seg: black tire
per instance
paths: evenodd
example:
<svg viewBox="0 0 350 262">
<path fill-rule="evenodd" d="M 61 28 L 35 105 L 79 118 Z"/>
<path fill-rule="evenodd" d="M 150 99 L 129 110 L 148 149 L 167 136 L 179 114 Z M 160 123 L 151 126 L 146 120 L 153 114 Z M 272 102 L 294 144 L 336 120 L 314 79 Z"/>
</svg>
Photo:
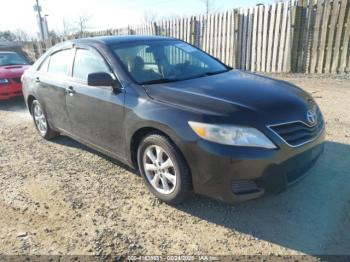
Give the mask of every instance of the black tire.
<svg viewBox="0 0 350 262">
<path fill-rule="evenodd" d="M 55 131 L 51 128 L 49 123 L 47 120 L 46 114 L 44 110 L 38 100 L 33 100 L 32 104 L 31 105 L 31 116 L 32 114 L 34 124 L 40 136 L 47 140 L 51 140 L 59 136 L 59 132 Z M 43 114 L 43 116 L 46 122 L 46 129 L 44 133 L 42 129 L 41 131 L 35 119 L 34 113 L 35 107 L 39 107 L 41 110 Z"/>
<path fill-rule="evenodd" d="M 192 195 L 192 180 L 191 176 L 190 171 L 186 162 L 175 145 L 168 139 L 164 136 L 156 133 L 153 133 L 148 135 L 143 139 L 139 145 L 137 154 L 137 158 L 139 170 L 148 188 L 156 197 L 165 202 L 172 205 L 178 204 L 182 202 Z M 152 185 L 146 175 L 146 171 L 144 167 L 144 155 L 147 148 L 152 146 L 158 146 L 162 148 L 171 159 L 176 176 L 176 183 L 175 187 L 171 193 L 167 194 L 163 194 L 157 191 Z"/>
</svg>

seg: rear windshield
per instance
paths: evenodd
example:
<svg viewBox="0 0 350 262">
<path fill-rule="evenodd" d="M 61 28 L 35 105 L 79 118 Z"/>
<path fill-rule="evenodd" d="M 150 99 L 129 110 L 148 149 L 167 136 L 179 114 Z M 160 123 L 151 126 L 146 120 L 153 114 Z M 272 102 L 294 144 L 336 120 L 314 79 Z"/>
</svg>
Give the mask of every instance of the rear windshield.
<svg viewBox="0 0 350 262">
<path fill-rule="evenodd" d="M 198 49 L 181 41 L 173 40 L 163 40 L 161 41 L 152 41 L 132 43 L 123 43 L 112 46 L 112 50 L 121 62 L 125 69 L 138 84 L 151 84 L 177 81 L 201 77 L 226 72 L 229 68 L 215 59 Z"/>
</svg>

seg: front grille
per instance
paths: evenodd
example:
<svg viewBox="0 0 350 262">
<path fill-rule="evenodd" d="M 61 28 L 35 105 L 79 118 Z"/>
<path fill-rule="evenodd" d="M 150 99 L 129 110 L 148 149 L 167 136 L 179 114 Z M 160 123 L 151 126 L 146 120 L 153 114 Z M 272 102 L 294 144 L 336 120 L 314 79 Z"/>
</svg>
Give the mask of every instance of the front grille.
<svg viewBox="0 0 350 262">
<path fill-rule="evenodd" d="M 324 126 L 324 122 L 321 114 L 318 109 L 317 116 L 318 122 L 314 126 L 310 126 L 301 121 L 292 122 L 283 124 L 268 126 L 272 130 L 280 137 L 289 145 L 294 147 L 302 145 L 312 141 L 319 136 Z"/>
<path fill-rule="evenodd" d="M 17 83 L 21 83 L 21 78 L 19 77 L 17 78 L 13 78 L 11 79 Z"/>
</svg>

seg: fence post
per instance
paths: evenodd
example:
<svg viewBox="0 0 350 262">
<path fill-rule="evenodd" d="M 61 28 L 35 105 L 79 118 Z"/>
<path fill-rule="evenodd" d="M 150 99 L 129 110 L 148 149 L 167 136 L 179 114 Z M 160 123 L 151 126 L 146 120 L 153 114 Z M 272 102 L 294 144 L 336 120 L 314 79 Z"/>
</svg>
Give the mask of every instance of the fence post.
<svg viewBox="0 0 350 262">
<path fill-rule="evenodd" d="M 266 72 L 271 72 L 272 68 L 272 64 L 273 48 L 274 37 L 275 26 L 276 14 L 276 10 L 277 4 L 276 3 L 272 5 L 271 5 L 269 13 L 270 19 L 269 18 L 268 33 L 268 42 L 267 49 L 266 68 Z"/>
<path fill-rule="evenodd" d="M 314 3 L 313 2 L 315 1 L 310 1 L 308 6 L 307 7 L 307 21 L 305 31 L 306 29 L 305 37 L 305 41 L 303 41 L 304 45 L 304 53 L 303 58 L 304 56 L 303 63 L 303 72 L 305 73 L 309 73 L 310 67 L 311 53 L 313 34 L 314 36 L 314 28 L 316 11 Z"/>
<path fill-rule="evenodd" d="M 327 38 L 329 16 L 331 9 L 331 5 L 330 0 L 324 0 L 323 5 L 323 11 L 321 19 L 320 28 L 320 37 L 319 41 L 318 54 L 317 65 L 315 70 L 318 74 L 323 72 L 325 53 L 326 50 L 325 50 Z"/>
<path fill-rule="evenodd" d="M 235 68 L 239 68 L 240 67 L 239 58 L 239 46 L 240 48 L 239 41 L 239 27 L 240 29 L 239 20 L 239 10 L 237 9 L 235 9 L 233 13 L 234 29 L 234 37 L 233 46 L 234 44 L 233 53 L 232 64 Z"/>
<path fill-rule="evenodd" d="M 338 69 L 339 61 L 339 52 L 341 47 L 340 42 L 342 34 L 343 28 L 343 24 L 345 16 L 345 12 L 347 9 L 347 2 L 349 2 L 349 0 L 341 0 L 341 3 L 339 8 L 338 19 L 336 27 L 335 42 L 334 40 L 333 52 L 331 68 L 331 73 L 337 73 Z"/>
<path fill-rule="evenodd" d="M 158 27 L 156 22 L 153 22 L 152 27 L 152 34 L 154 35 L 158 35 L 159 34 L 158 31 Z"/>
<path fill-rule="evenodd" d="M 348 5 L 347 11 L 348 9 L 347 19 L 344 23 L 344 30 L 343 28 L 344 34 L 343 41 L 340 50 L 341 54 L 340 55 L 340 59 L 339 64 L 338 73 L 342 73 L 346 72 L 349 73 L 348 69 L 346 67 L 346 60 L 347 58 L 350 62 L 349 56 L 350 56 L 349 42 L 350 38 L 350 5 Z"/>
<path fill-rule="evenodd" d="M 301 43 L 300 39 L 302 38 L 302 28 L 303 22 L 302 24 L 303 16 L 303 0 L 299 0 L 298 2 L 297 0 L 296 6 L 293 6 L 292 11 L 292 45 L 291 70 L 294 72 L 298 72 L 300 71 L 299 60 L 300 49 Z"/>
<path fill-rule="evenodd" d="M 283 59 L 283 67 L 282 71 L 285 72 L 291 72 L 291 61 L 292 49 L 291 51 L 292 45 L 292 31 L 293 11 L 293 6 L 291 2 L 289 2 L 288 5 L 287 17 L 286 40 L 285 47 L 285 51 Z"/>
<path fill-rule="evenodd" d="M 322 1 L 320 0 L 317 1 L 316 11 L 316 15 L 314 27 L 313 32 L 313 38 L 310 61 L 310 66 L 309 71 L 310 73 L 314 73 L 316 68 L 317 56 L 318 53 L 319 39 L 320 28 L 322 11 L 323 11 L 322 5 Z"/>
<path fill-rule="evenodd" d="M 332 8 L 329 26 L 328 31 L 328 38 L 326 48 L 326 52 L 324 64 L 325 64 L 324 69 L 324 73 L 330 73 L 331 59 L 332 61 L 333 46 L 336 28 L 336 23 L 338 16 L 338 0 L 334 0 L 334 1 L 330 3 L 332 4 Z"/>
<path fill-rule="evenodd" d="M 190 22 L 190 43 L 196 46 L 199 46 L 199 38 L 200 28 L 198 24 L 199 21 L 197 21 L 196 16 L 192 16 Z"/>
</svg>

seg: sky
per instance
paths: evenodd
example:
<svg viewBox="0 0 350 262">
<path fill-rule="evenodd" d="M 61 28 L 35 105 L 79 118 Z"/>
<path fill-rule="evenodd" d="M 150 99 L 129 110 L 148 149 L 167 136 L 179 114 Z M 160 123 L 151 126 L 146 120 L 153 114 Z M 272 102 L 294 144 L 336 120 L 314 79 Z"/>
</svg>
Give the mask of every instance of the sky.
<svg viewBox="0 0 350 262">
<path fill-rule="evenodd" d="M 105 30 L 105 29 L 126 27 L 128 25 L 135 25 L 140 24 L 145 20 L 145 16 L 152 16 L 158 19 L 177 16 L 187 16 L 205 13 L 205 5 L 203 0 L 39 0 L 43 13 L 47 15 L 49 30 L 54 30 L 57 32 L 63 32 L 63 20 L 65 20 L 74 27 L 79 16 L 89 17 L 88 28 L 89 31 Z M 2 11 L 0 15 L 0 31 L 9 30 L 14 31 L 19 29 L 27 32 L 32 36 L 36 36 L 38 31 L 34 9 L 35 0 L 0 0 Z M 240 7 L 251 7 L 259 3 L 269 4 L 274 0 L 212 0 L 214 11 L 222 11 Z"/>
</svg>

